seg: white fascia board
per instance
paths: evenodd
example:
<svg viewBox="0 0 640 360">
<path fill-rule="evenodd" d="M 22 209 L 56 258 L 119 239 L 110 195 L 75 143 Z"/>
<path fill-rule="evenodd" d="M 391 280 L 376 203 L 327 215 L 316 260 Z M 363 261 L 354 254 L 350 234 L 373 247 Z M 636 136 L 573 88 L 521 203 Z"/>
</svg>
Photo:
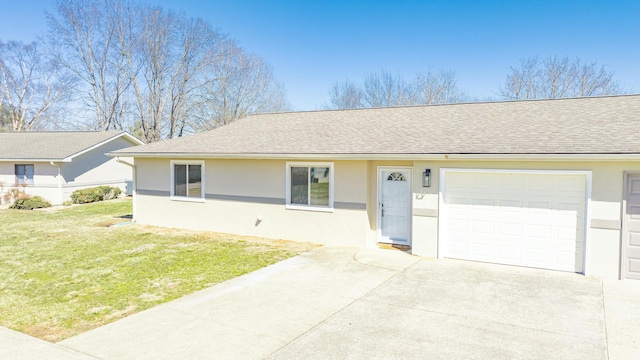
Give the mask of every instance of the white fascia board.
<svg viewBox="0 0 640 360">
<path fill-rule="evenodd" d="M 147 144 L 143 141 L 132 135 L 127 132 L 125 132 L 120 136 L 124 136 L 125 137 L 132 142 L 137 144 L 138 145 L 143 145 Z"/>
<path fill-rule="evenodd" d="M 92 146 L 81 151 L 66 157 L 63 161 L 67 162 L 71 162 L 73 158 L 74 158 L 88 152 L 101 146 L 117 139 L 121 137 L 124 137 L 138 145 L 144 145 L 144 143 L 140 140 L 125 132 L 124 132 L 105 140 Z"/>
<path fill-rule="evenodd" d="M 25 158 L 23 159 L 0 159 L 0 162 L 24 163 L 37 163 L 44 162 L 48 163 L 53 162 L 57 163 L 60 162 L 71 162 L 71 160 L 67 160 L 67 158 L 63 159 L 51 159 L 29 158 Z"/>
<path fill-rule="evenodd" d="M 482 160 L 509 161 L 517 160 L 530 161 L 640 161 L 640 154 L 333 154 L 329 153 L 321 154 L 223 154 L 201 153 L 152 153 L 119 152 L 106 154 L 110 156 L 116 156 L 142 158 L 179 158 L 186 159 L 190 158 L 205 159 L 302 159 L 309 160 L 320 159 L 351 160 L 427 160 L 431 161 Z"/>
</svg>

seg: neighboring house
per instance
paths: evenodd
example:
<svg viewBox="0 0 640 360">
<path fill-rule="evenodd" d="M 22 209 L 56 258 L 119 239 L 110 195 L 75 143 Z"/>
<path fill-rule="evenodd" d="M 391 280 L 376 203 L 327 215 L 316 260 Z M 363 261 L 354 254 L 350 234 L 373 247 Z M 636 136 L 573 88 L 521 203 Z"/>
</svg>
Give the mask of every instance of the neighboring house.
<svg viewBox="0 0 640 360">
<path fill-rule="evenodd" d="M 138 223 L 323 243 L 365 247 L 381 242 L 410 246 L 414 255 L 463 259 L 581 273 L 607 278 L 640 278 L 640 95 L 619 96 L 326 111 L 298 112 L 254 115 L 209 132 L 112 152 L 111 156 L 134 156 L 137 175 L 135 211 Z"/>
<path fill-rule="evenodd" d="M 142 144 L 143 142 L 123 131 L 107 131 L 105 132 L 0 132 L 0 192 L 6 193 L 13 188 L 23 189 L 27 194 L 41 196 L 54 204 L 60 204 L 69 199 L 72 192 L 78 189 L 103 185 L 116 186 L 129 193 L 132 189 L 132 167 L 104 154 L 107 152 Z M 0 194 L 0 203 L 2 203 L 2 194 Z"/>
</svg>

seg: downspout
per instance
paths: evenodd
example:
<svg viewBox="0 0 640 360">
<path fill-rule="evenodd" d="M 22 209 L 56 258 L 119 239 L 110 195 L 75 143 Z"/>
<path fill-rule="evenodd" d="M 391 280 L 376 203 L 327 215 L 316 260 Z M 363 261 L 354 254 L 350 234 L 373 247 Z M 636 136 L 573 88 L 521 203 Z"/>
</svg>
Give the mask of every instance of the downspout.
<svg viewBox="0 0 640 360">
<path fill-rule="evenodd" d="M 132 220 L 130 221 L 134 222 L 136 221 L 136 217 L 137 211 L 136 212 L 137 205 L 136 207 L 137 199 L 136 193 L 137 187 L 137 168 L 135 165 L 123 160 L 122 160 L 118 157 L 116 157 L 116 162 L 129 166 L 132 168 L 132 199 L 133 203 L 132 205 L 133 209 Z"/>
<path fill-rule="evenodd" d="M 62 183 L 61 172 L 61 164 L 57 165 L 52 161 L 49 163 L 53 166 L 56 166 L 58 171 L 57 173 L 58 193 L 58 204 L 62 205 L 63 203 Z"/>
</svg>

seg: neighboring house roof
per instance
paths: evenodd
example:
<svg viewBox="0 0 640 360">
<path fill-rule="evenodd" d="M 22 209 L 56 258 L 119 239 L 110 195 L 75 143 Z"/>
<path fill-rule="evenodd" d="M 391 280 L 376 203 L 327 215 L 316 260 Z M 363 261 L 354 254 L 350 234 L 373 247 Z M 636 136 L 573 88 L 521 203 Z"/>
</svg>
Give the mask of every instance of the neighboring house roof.
<svg viewBox="0 0 640 360">
<path fill-rule="evenodd" d="M 291 155 L 312 157 L 331 156 L 338 158 L 402 157 L 409 158 L 427 154 L 442 156 L 452 154 L 502 155 L 509 154 L 537 154 L 546 156 L 550 154 L 640 154 L 640 94 L 615 96 L 561 99 L 470 103 L 460 104 L 279 113 L 252 115 L 220 128 L 204 133 L 116 151 L 110 155 L 145 157 L 162 157 L 277 158 Z"/>
<path fill-rule="evenodd" d="M 131 135 L 123 131 L 83 132 L 71 131 L 57 132 L 0 132 L 0 161 L 59 161 L 66 162 L 70 161 L 75 157 L 118 138 L 123 137 L 129 140 L 134 144 L 143 144 L 143 142 Z"/>
</svg>

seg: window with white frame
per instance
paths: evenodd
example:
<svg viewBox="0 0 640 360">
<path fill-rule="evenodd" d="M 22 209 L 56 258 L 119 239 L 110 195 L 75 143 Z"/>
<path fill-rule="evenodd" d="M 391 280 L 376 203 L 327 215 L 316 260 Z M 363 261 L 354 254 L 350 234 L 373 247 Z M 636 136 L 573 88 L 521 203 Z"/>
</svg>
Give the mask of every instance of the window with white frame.
<svg viewBox="0 0 640 360">
<path fill-rule="evenodd" d="M 15 167 L 16 184 L 21 185 L 30 185 L 34 184 L 34 164 L 16 164 Z"/>
<path fill-rule="evenodd" d="M 289 162 L 287 165 L 287 172 L 286 176 L 287 186 L 286 203 L 288 208 L 295 208 L 326 211 L 333 209 L 333 163 L 299 163 Z"/>
<path fill-rule="evenodd" d="M 192 200 L 204 200 L 204 161 L 171 161 L 171 197 L 175 199 Z"/>
</svg>

